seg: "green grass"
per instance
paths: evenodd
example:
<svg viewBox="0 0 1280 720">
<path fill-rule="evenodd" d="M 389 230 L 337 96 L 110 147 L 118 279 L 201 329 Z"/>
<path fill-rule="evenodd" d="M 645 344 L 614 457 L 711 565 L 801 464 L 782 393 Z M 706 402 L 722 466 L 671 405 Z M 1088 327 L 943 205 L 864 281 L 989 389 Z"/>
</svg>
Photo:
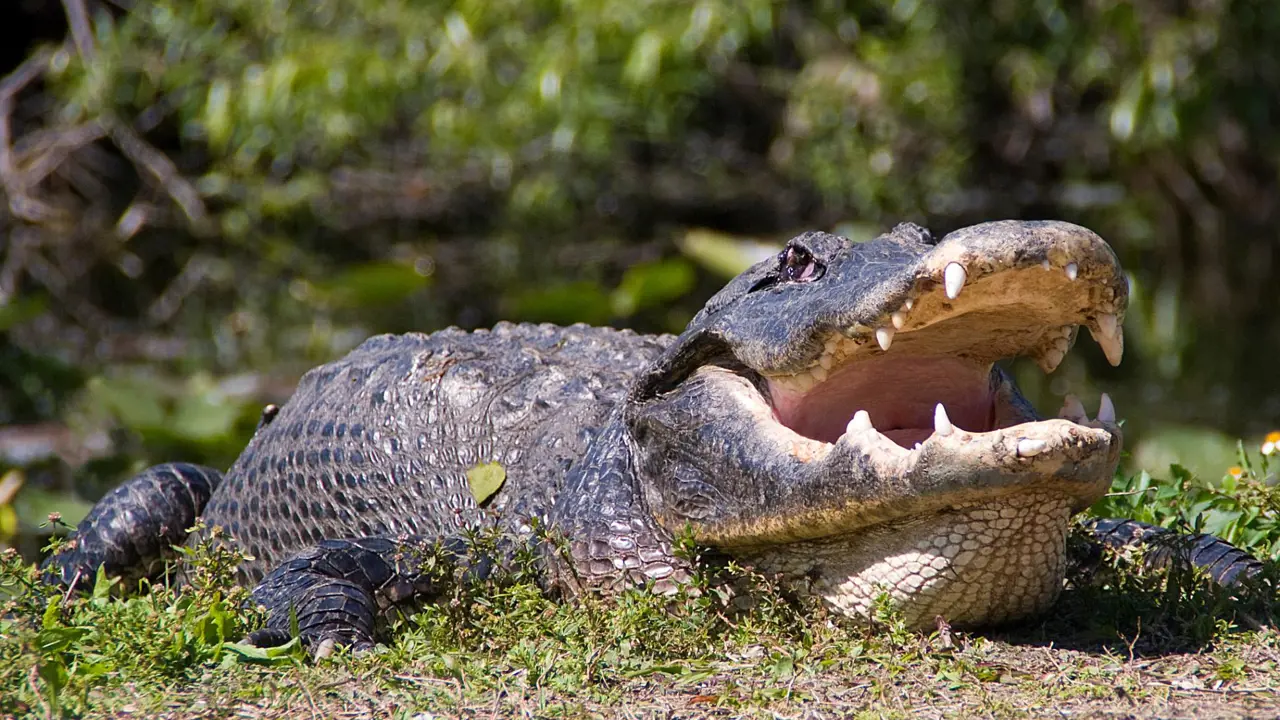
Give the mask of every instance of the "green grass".
<svg viewBox="0 0 1280 720">
<path fill-rule="evenodd" d="M 66 597 L 39 582 L 35 569 L 10 551 L 0 566 L 0 716 L 331 717 L 343 712 L 380 717 L 802 716 L 806 712 L 858 717 L 1078 715 L 1204 715 L 1273 714 L 1280 705 L 1280 635 L 1271 627 L 1280 605 L 1266 586 L 1229 594 L 1185 568 L 1145 570 L 1139 551 L 1105 555 L 1099 567 L 1075 568 L 1059 603 L 1044 617 L 995 632 L 961 633 L 942 626 L 930 634 L 910 632 L 886 609 L 871 626 L 838 617 L 742 568 L 697 580 L 686 595 L 673 599 L 638 593 L 566 603 L 548 600 L 529 576 L 455 587 L 438 602 L 392 623 L 390 644 L 358 657 L 343 652 L 314 663 L 297 644 L 266 652 L 234 643 L 261 618 L 239 609 L 247 595 L 230 581 L 237 556 L 205 546 L 187 557 L 188 587 L 147 586 L 129 594 L 101 577 L 91 595 Z M 1262 482 L 1270 470 L 1260 461 L 1226 486 L 1203 482 L 1175 468 L 1167 481 L 1142 475 L 1117 481 L 1117 492 L 1097 508 L 1189 529 L 1213 529 L 1273 562 L 1280 547 L 1276 487 Z"/>
</svg>

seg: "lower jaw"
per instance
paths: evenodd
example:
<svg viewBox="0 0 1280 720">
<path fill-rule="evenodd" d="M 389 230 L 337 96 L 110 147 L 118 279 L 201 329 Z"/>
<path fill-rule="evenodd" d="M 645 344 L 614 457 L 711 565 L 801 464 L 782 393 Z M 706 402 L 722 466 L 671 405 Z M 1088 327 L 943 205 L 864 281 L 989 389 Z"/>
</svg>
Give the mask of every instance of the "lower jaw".
<svg viewBox="0 0 1280 720">
<path fill-rule="evenodd" d="M 995 501 L 873 527 L 854 535 L 791 543 L 745 559 L 768 571 L 780 573 L 802 592 L 821 597 L 837 611 L 850 617 L 871 619 L 882 595 L 910 628 L 934 629 L 939 618 L 956 627 L 991 626 L 1031 616 L 1048 609 L 1060 592 L 1065 572 L 1065 539 L 1074 499 L 1054 490 L 1040 490 Z"/>
</svg>

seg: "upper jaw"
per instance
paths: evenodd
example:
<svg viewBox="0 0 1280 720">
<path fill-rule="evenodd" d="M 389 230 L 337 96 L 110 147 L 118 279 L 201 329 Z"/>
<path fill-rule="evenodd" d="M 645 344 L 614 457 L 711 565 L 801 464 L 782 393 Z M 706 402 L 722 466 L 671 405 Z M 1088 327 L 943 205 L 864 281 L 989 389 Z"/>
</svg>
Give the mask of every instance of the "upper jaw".
<svg viewBox="0 0 1280 720">
<path fill-rule="evenodd" d="M 918 259 L 904 277 L 889 278 L 875 303 L 852 318 L 844 315 L 815 326 L 813 350 L 787 371 L 763 371 L 765 389 L 778 421 L 808 438 L 834 443 L 857 411 L 864 410 L 883 433 L 907 448 L 929 436 L 934 405 L 942 404 L 954 423 L 968 430 L 983 432 L 1038 418 L 1012 386 L 1003 395 L 997 391 L 1004 375 L 991 369 L 994 361 L 1027 354 L 1047 373 L 1057 368 L 1082 325 L 1089 328 L 1111 362 L 1118 363 L 1123 352 L 1122 320 L 1127 300 L 1127 282 L 1110 247 L 1090 231 L 1067 223 L 996 222 L 983 224 L 952 233 Z"/>
<path fill-rule="evenodd" d="M 848 361 L 884 353 L 951 354 L 983 363 L 1023 355 L 1032 356 L 1046 373 L 1054 371 L 1074 341 L 1079 325 L 1087 327 L 1113 365 L 1119 364 L 1124 348 L 1122 325 L 1128 296 L 1128 283 L 1111 248 L 1093 232 L 1070 223 L 1005 221 L 980 224 L 953 232 L 900 272 L 886 278 L 873 293 L 874 303 L 851 297 L 846 311 L 832 314 L 812 328 L 810 340 L 787 359 L 779 359 L 774 366 L 757 368 L 764 376 L 786 382 L 801 393 L 824 381 L 834 367 Z"/>
</svg>

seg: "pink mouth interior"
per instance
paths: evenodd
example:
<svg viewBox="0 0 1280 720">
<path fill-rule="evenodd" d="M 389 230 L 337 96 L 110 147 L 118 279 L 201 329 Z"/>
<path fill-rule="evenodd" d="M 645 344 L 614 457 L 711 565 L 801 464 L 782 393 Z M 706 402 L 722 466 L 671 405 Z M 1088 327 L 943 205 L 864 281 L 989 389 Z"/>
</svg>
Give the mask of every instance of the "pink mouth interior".
<svg viewBox="0 0 1280 720">
<path fill-rule="evenodd" d="M 832 370 L 827 380 L 804 393 L 791 392 L 773 379 L 768 382 L 775 415 L 779 422 L 804 436 L 832 444 L 843 434 L 849 421 L 858 410 L 867 410 L 874 428 L 907 449 L 933 434 L 935 406 L 941 402 L 954 426 L 972 432 L 984 432 L 995 429 L 994 397 L 990 385 L 990 366 L 950 355 L 890 356 L 861 359 Z"/>
</svg>

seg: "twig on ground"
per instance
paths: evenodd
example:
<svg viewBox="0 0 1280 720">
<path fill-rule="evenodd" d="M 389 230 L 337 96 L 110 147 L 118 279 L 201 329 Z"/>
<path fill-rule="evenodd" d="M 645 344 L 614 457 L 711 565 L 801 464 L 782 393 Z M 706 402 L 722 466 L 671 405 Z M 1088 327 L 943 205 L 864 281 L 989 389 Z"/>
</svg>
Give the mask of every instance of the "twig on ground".
<svg viewBox="0 0 1280 720">
<path fill-rule="evenodd" d="M 83 59 L 87 61 L 94 57 L 95 49 L 92 30 L 84 0 L 61 0 L 66 13 L 71 34 L 78 52 Z"/>
<path fill-rule="evenodd" d="M 197 253 L 188 260 L 179 274 L 172 280 L 161 294 L 147 310 L 147 319 L 154 325 L 160 325 L 169 320 L 177 313 L 186 297 L 200 286 L 209 273 L 211 262 L 204 254 Z"/>
<path fill-rule="evenodd" d="M 35 53 L 0 81 L 0 182 L 9 196 L 13 197 L 12 183 L 14 174 L 10 120 L 13 108 L 13 101 L 18 93 L 37 78 L 48 68 L 53 52 L 47 47 Z"/>
<path fill-rule="evenodd" d="M 193 233 L 200 235 L 206 234 L 210 228 L 208 213 L 197 190 L 178 170 L 172 160 L 147 142 L 130 127 L 113 118 L 104 120 L 108 134 L 123 154 L 139 168 L 149 174 L 181 209 L 190 222 Z"/>
<path fill-rule="evenodd" d="M 23 169 L 17 179 L 19 187 L 24 191 L 36 186 L 58 169 L 70 154 L 92 143 L 105 136 L 105 131 L 97 121 L 90 121 L 80 125 L 54 130 L 32 133 L 22 139 L 15 152 Z M 27 158 L 32 158 L 30 162 L 20 162 Z"/>
</svg>

